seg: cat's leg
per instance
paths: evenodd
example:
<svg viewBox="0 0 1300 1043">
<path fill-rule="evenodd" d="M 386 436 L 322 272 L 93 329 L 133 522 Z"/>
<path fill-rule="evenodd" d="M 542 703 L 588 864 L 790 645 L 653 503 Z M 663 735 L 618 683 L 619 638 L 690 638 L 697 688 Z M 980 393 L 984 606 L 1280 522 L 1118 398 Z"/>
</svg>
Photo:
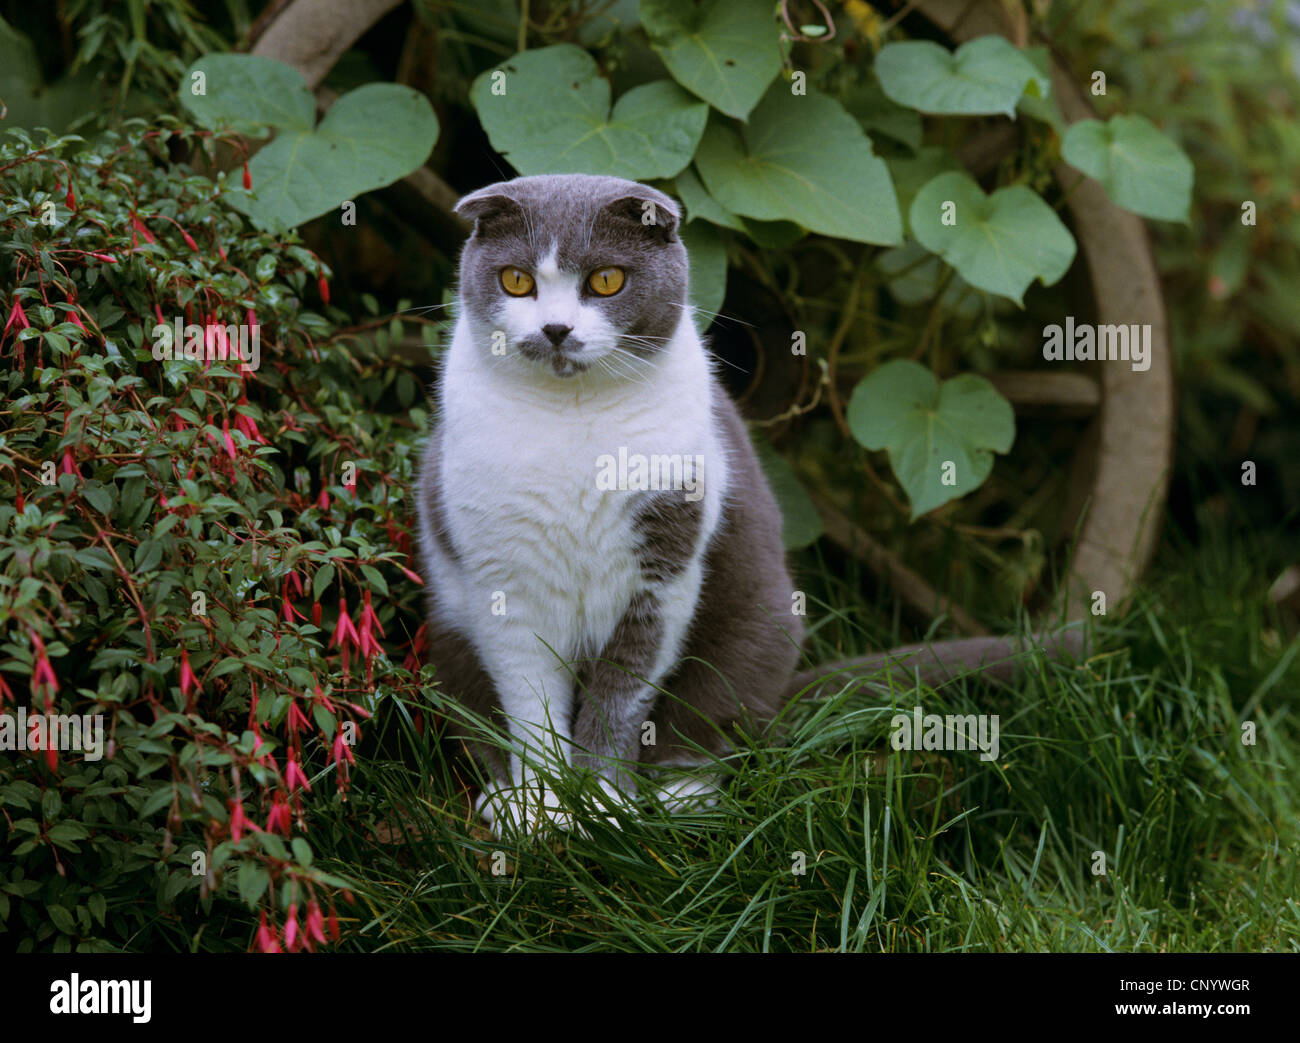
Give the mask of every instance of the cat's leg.
<svg viewBox="0 0 1300 1043">
<path fill-rule="evenodd" d="M 635 594 L 598 656 L 583 663 L 578 672 L 579 704 L 574 726 L 575 764 L 593 769 L 606 804 L 621 802 L 636 791 L 624 765 L 639 761 L 647 724 L 660 693 L 658 683 L 674 667 L 690 627 L 700 581 L 700 564 L 698 560 L 652 590 L 643 590 Z"/>
<path fill-rule="evenodd" d="M 479 799 L 479 809 L 499 836 L 503 829 L 534 833 L 549 825 L 562 829 L 570 829 L 570 818 L 547 780 L 565 773 L 571 760 L 573 684 L 568 666 L 530 627 L 516 623 L 492 628 L 491 637 L 476 645 L 496 688 L 512 747 L 508 756 L 509 779 L 501 779 Z"/>
</svg>

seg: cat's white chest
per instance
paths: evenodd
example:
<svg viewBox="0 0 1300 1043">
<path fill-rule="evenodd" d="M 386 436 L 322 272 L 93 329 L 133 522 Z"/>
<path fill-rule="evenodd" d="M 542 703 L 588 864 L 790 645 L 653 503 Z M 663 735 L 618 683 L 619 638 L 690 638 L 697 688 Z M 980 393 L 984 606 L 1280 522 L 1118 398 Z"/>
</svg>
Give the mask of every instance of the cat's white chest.
<svg viewBox="0 0 1300 1043">
<path fill-rule="evenodd" d="M 716 453 L 706 360 L 697 341 L 686 346 L 655 373 L 655 386 L 633 384 L 584 393 L 576 382 L 557 395 L 535 393 L 500 380 L 471 345 L 454 341 L 444 374 L 441 472 L 447 531 L 457 558 L 444 564 L 440 595 L 446 612 L 463 620 L 484 612 L 508 613 L 565 657 L 599 652 L 643 581 L 638 555 L 637 507 L 644 497 L 635 488 L 610 488 L 610 461 L 662 457 L 704 459 Z M 470 336 L 460 326 L 456 338 Z M 705 496 L 719 491 L 705 486 Z"/>
</svg>

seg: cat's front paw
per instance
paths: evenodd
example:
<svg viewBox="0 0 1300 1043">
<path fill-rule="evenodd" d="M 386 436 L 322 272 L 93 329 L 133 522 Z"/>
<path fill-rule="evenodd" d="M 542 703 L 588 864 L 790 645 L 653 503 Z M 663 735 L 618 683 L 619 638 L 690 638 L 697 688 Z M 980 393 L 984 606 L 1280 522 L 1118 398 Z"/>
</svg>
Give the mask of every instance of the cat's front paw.
<svg viewBox="0 0 1300 1043">
<path fill-rule="evenodd" d="M 563 807 L 557 795 L 546 786 L 514 786 L 485 789 L 476 800 L 475 808 L 499 840 L 504 836 L 535 836 L 546 832 L 571 831 L 573 827 L 571 816 Z"/>
</svg>

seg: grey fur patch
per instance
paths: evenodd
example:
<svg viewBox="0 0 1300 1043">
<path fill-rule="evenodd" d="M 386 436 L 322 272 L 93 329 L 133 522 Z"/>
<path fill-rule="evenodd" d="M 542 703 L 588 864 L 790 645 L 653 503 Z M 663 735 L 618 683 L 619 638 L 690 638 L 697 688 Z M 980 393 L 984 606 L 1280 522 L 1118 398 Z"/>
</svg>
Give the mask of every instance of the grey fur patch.
<svg viewBox="0 0 1300 1043">
<path fill-rule="evenodd" d="M 573 738 L 580 751 L 574 760 L 613 780 L 619 776 L 618 765 L 610 762 L 610 758 L 634 761 L 638 758 L 640 728 L 647 719 L 655 693 L 651 689 L 642 700 L 634 696 L 646 686 L 643 680 L 652 669 L 663 635 L 663 626 L 658 601 L 653 593 L 643 591 L 635 595 L 597 658 L 583 662 L 578 669 L 579 703 L 573 730 Z"/>
<path fill-rule="evenodd" d="M 436 425 L 432 431 L 425 452 L 419 480 L 418 494 L 423 509 L 420 513 L 421 524 L 427 527 L 433 536 L 437 545 L 448 558 L 458 562 L 459 556 L 451 541 L 445 508 L 442 497 L 441 468 L 441 454 L 442 432 Z"/>
<path fill-rule="evenodd" d="M 490 327 L 500 326 L 499 311 L 506 298 L 498 274 L 508 265 L 532 272 L 555 246 L 560 270 L 580 276 L 584 306 L 599 308 L 608 322 L 624 336 L 620 346 L 644 358 L 660 349 L 673 335 L 687 305 L 689 267 L 685 249 L 677 235 L 680 212 L 674 200 L 652 188 L 619 178 L 584 175 L 539 175 L 489 185 L 460 200 L 455 212 L 475 220 L 475 228 L 461 255 L 459 298 L 474 319 Z M 540 330 L 518 346 L 522 353 L 552 364 L 558 356 L 564 364 L 556 366 L 557 376 L 581 371 L 581 367 L 555 354 L 558 350 Z M 594 271 L 612 265 L 625 270 L 625 285 L 613 296 L 603 297 L 587 289 L 586 278 Z M 654 219 L 644 224 L 643 215 Z"/>
<path fill-rule="evenodd" d="M 683 570 L 695 554 L 703 524 L 703 500 L 686 500 L 682 492 L 671 491 L 647 495 L 634 520 L 634 527 L 640 538 L 637 554 L 643 578 L 649 583 L 662 583 L 669 581 Z"/>
</svg>

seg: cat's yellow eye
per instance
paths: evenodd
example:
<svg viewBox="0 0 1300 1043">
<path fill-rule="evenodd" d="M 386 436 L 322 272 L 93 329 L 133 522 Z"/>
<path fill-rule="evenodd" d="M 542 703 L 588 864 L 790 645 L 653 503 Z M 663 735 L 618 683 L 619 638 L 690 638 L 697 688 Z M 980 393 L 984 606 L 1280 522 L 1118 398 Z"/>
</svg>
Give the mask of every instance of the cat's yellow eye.
<svg viewBox="0 0 1300 1043">
<path fill-rule="evenodd" d="M 507 294 L 518 297 L 525 296 L 533 292 L 535 285 L 535 281 L 529 273 L 514 267 L 505 267 L 500 274 L 500 283 Z"/>
<path fill-rule="evenodd" d="M 616 267 L 606 267 L 593 272 L 588 278 L 588 286 L 596 294 L 602 296 L 610 296 L 618 292 L 624 284 L 625 276 L 623 269 Z"/>
</svg>

